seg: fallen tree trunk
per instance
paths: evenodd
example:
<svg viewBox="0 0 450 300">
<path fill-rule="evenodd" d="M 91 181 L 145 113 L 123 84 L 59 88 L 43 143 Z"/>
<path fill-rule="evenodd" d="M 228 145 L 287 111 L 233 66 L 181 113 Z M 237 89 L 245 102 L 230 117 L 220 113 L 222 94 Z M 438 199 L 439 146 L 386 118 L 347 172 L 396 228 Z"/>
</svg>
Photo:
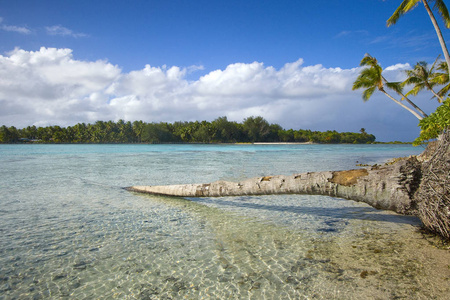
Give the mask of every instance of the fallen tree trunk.
<svg viewBox="0 0 450 300">
<path fill-rule="evenodd" d="M 450 241 L 450 130 L 445 130 L 437 142 L 429 145 L 424 153 L 417 158 L 400 159 L 390 165 L 374 166 L 369 168 L 344 171 L 313 172 L 283 176 L 268 176 L 249 179 L 239 182 L 217 181 L 212 183 L 159 186 L 133 186 L 125 189 L 130 191 L 160 195 L 186 197 L 210 197 L 277 194 L 294 194 L 325 195 L 364 202 L 378 209 L 391 210 L 401 214 L 411 214 L 416 215 L 422 220 L 424 227 Z"/>
<path fill-rule="evenodd" d="M 159 195 L 186 197 L 212 197 L 273 194 L 294 194 L 325 195 L 364 202 L 378 209 L 390 210 L 403 214 L 414 214 L 416 209 L 412 197 L 420 183 L 420 163 L 415 157 L 399 161 L 392 165 L 376 166 L 368 168 L 344 171 L 310 172 L 288 176 L 278 175 L 253 178 L 238 182 L 218 181 L 210 183 L 157 186 L 133 186 L 126 189 L 130 191 Z"/>
</svg>

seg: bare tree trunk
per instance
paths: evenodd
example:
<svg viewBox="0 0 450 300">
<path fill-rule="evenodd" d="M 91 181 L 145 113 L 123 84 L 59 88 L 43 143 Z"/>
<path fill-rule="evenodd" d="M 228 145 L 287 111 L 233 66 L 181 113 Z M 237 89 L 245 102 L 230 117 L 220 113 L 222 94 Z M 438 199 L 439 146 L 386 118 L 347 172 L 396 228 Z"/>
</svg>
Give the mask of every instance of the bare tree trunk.
<svg viewBox="0 0 450 300">
<path fill-rule="evenodd" d="M 133 186 L 125 189 L 130 191 L 151 194 L 182 197 L 212 197 L 273 194 L 295 194 L 324 195 L 364 202 L 378 209 L 390 210 L 403 214 L 411 214 L 416 211 L 411 198 L 420 182 L 420 163 L 413 157 L 393 164 L 380 167 L 372 167 L 368 169 L 360 169 L 344 171 L 311 172 L 286 176 L 279 175 L 254 178 L 239 182 L 219 181 L 203 184 L 192 184 L 157 186 Z"/>
<path fill-rule="evenodd" d="M 414 103 L 401 92 L 399 91 L 395 91 L 400 95 L 412 106 L 419 112 L 421 113 L 423 117 L 427 117 L 427 114 L 422 110 Z M 384 76 L 382 76 L 383 81 L 386 83 L 388 83 L 388 82 Z M 398 105 L 397 100 L 393 100 L 397 103 Z M 385 90 L 382 91 L 386 94 Z M 414 113 L 410 111 L 412 113 L 417 117 Z M 388 97 L 393 98 L 388 95 Z"/>
<path fill-rule="evenodd" d="M 428 2 L 425 0 L 423 0 L 423 3 L 428 14 L 434 27 L 438 37 L 444 56 L 447 63 L 449 73 L 450 75 L 450 56 L 446 44 L 439 26 L 430 7 L 429 6 Z"/>
<path fill-rule="evenodd" d="M 394 98 L 390 95 L 383 89 L 378 89 L 382 92 L 393 101 L 397 104 L 399 105 L 410 112 L 411 113 L 417 118 L 420 120 L 421 120 L 424 118 L 415 111 Z"/>
<path fill-rule="evenodd" d="M 432 87 L 428 84 L 427 85 L 428 89 L 430 90 L 437 99 L 438 102 L 441 103 L 444 101 L 442 97 L 437 94 Z M 426 118 L 426 115 L 425 116 Z"/>
</svg>

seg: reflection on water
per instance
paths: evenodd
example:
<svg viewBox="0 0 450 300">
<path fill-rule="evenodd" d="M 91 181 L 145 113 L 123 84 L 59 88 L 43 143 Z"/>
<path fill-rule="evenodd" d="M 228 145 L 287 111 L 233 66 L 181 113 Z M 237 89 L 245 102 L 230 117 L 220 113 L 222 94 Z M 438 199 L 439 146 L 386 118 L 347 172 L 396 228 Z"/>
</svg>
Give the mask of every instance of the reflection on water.
<svg viewBox="0 0 450 300">
<path fill-rule="evenodd" d="M 174 148 L 160 152 L 157 159 L 142 148 L 124 153 L 124 148 L 76 148 L 60 146 L 64 153 L 35 149 L 34 154 L 10 154 L 0 157 L 4 172 L 1 178 L 0 199 L 0 299 L 443 299 L 449 294 L 450 267 L 450 252 L 433 248 L 416 230 L 418 223 L 416 218 L 375 210 L 364 204 L 328 197 L 299 195 L 186 199 L 133 194 L 119 188 L 146 174 L 148 178 L 170 177 L 174 181 L 173 174 L 181 174 L 196 182 L 204 175 L 201 163 L 186 171 L 179 168 L 189 168 L 189 163 L 181 159 Z M 212 173 L 222 167 L 232 171 L 227 174 L 231 179 L 257 170 L 242 167 L 246 155 L 252 155 L 252 164 L 259 166 L 273 158 L 272 153 L 236 153 L 237 162 L 232 166 L 229 152 L 214 152 L 200 155 L 208 161 L 206 171 Z M 198 152 L 183 152 L 184 159 L 192 157 L 200 160 Z M 288 160 L 281 151 L 271 165 Z M 272 174 L 281 174 L 275 169 Z"/>
</svg>

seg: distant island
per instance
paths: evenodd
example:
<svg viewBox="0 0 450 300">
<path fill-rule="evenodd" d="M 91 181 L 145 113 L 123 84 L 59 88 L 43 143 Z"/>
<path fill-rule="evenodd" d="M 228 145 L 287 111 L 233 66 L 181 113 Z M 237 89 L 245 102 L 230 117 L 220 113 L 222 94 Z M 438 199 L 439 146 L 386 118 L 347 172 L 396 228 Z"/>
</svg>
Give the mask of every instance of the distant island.
<svg viewBox="0 0 450 300">
<path fill-rule="evenodd" d="M 205 121 L 147 123 L 142 121 L 126 122 L 122 120 L 116 121 L 98 121 L 93 124 L 79 123 L 73 126 L 64 127 L 56 126 L 38 127 L 34 126 L 18 129 L 13 126 L 9 127 L 3 125 L 0 129 L 0 143 L 61 143 L 78 144 L 86 143 L 97 144 L 115 143 L 119 144 L 132 143 L 148 143 L 152 144 L 171 143 L 286 143 L 361 144 L 374 143 L 376 139 L 374 135 L 367 133 L 363 127 L 359 133 L 349 132 L 325 131 L 325 132 L 306 130 L 283 129 L 279 124 L 270 124 L 262 117 L 248 117 L 241 123 L 230 121 L 225 117 L 220 117 L 211 122 Z"/>
</svg>

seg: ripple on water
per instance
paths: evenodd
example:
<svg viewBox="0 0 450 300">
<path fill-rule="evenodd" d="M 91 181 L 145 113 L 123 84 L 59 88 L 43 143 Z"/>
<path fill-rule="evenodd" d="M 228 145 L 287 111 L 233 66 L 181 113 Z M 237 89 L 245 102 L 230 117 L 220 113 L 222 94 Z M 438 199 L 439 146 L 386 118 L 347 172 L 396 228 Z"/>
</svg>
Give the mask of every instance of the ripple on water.
<svg viewBox="0 0 450 300">
<path fill-rule="evenodd" d="M 214 179 L 221 176 L 231 178 L 246 177 L 261 167 L 273 174 L 278 174 L 273 156 L 263 155 L 253 148 L 237 153 L 219 153 L 220 160 L 212 153 L 186 151 L 181 158 L 173 145 L 169 157 L 160 153 L 124 155 L 114 155 L 115 146 L 107 147 L 112 154 L 95 155 L 94 147 L 83 146 L 83 152 L 66 160 L 63 155 L 57 160 L 40 152 L 39 158 L 7 163 L 17 171 L 1 178 L 9 188 L 0 192 L 0 299 L 202 299 L 442 299 L 449 294 L 449 252 L 432 247 L 416 229 L 418 219 L 375 210 L 363 204 L 328 197 L 291 195 L 283 196 L 207 198 L 189 200 L 138 195 L 126 192 L 116 187 L 127 178 L 140 180 L 144 177 L 162 181 L 201 179 L 203 174 L 192 167 L 186 156 L 194 155 L 197 162 L 212 156 L 207 165 L 208 176 Z M 295 149 L 289 149 L 289 156 L 280 160 L 281 168 L 298 168 L 291 163 L 298 160 Z M 175 161 L 184 168 L 168 172 Z M 35 169 L 45 170 L 37 177 Z M 277 148 L 277 156 L 285 155 Z"/>
</svg>

